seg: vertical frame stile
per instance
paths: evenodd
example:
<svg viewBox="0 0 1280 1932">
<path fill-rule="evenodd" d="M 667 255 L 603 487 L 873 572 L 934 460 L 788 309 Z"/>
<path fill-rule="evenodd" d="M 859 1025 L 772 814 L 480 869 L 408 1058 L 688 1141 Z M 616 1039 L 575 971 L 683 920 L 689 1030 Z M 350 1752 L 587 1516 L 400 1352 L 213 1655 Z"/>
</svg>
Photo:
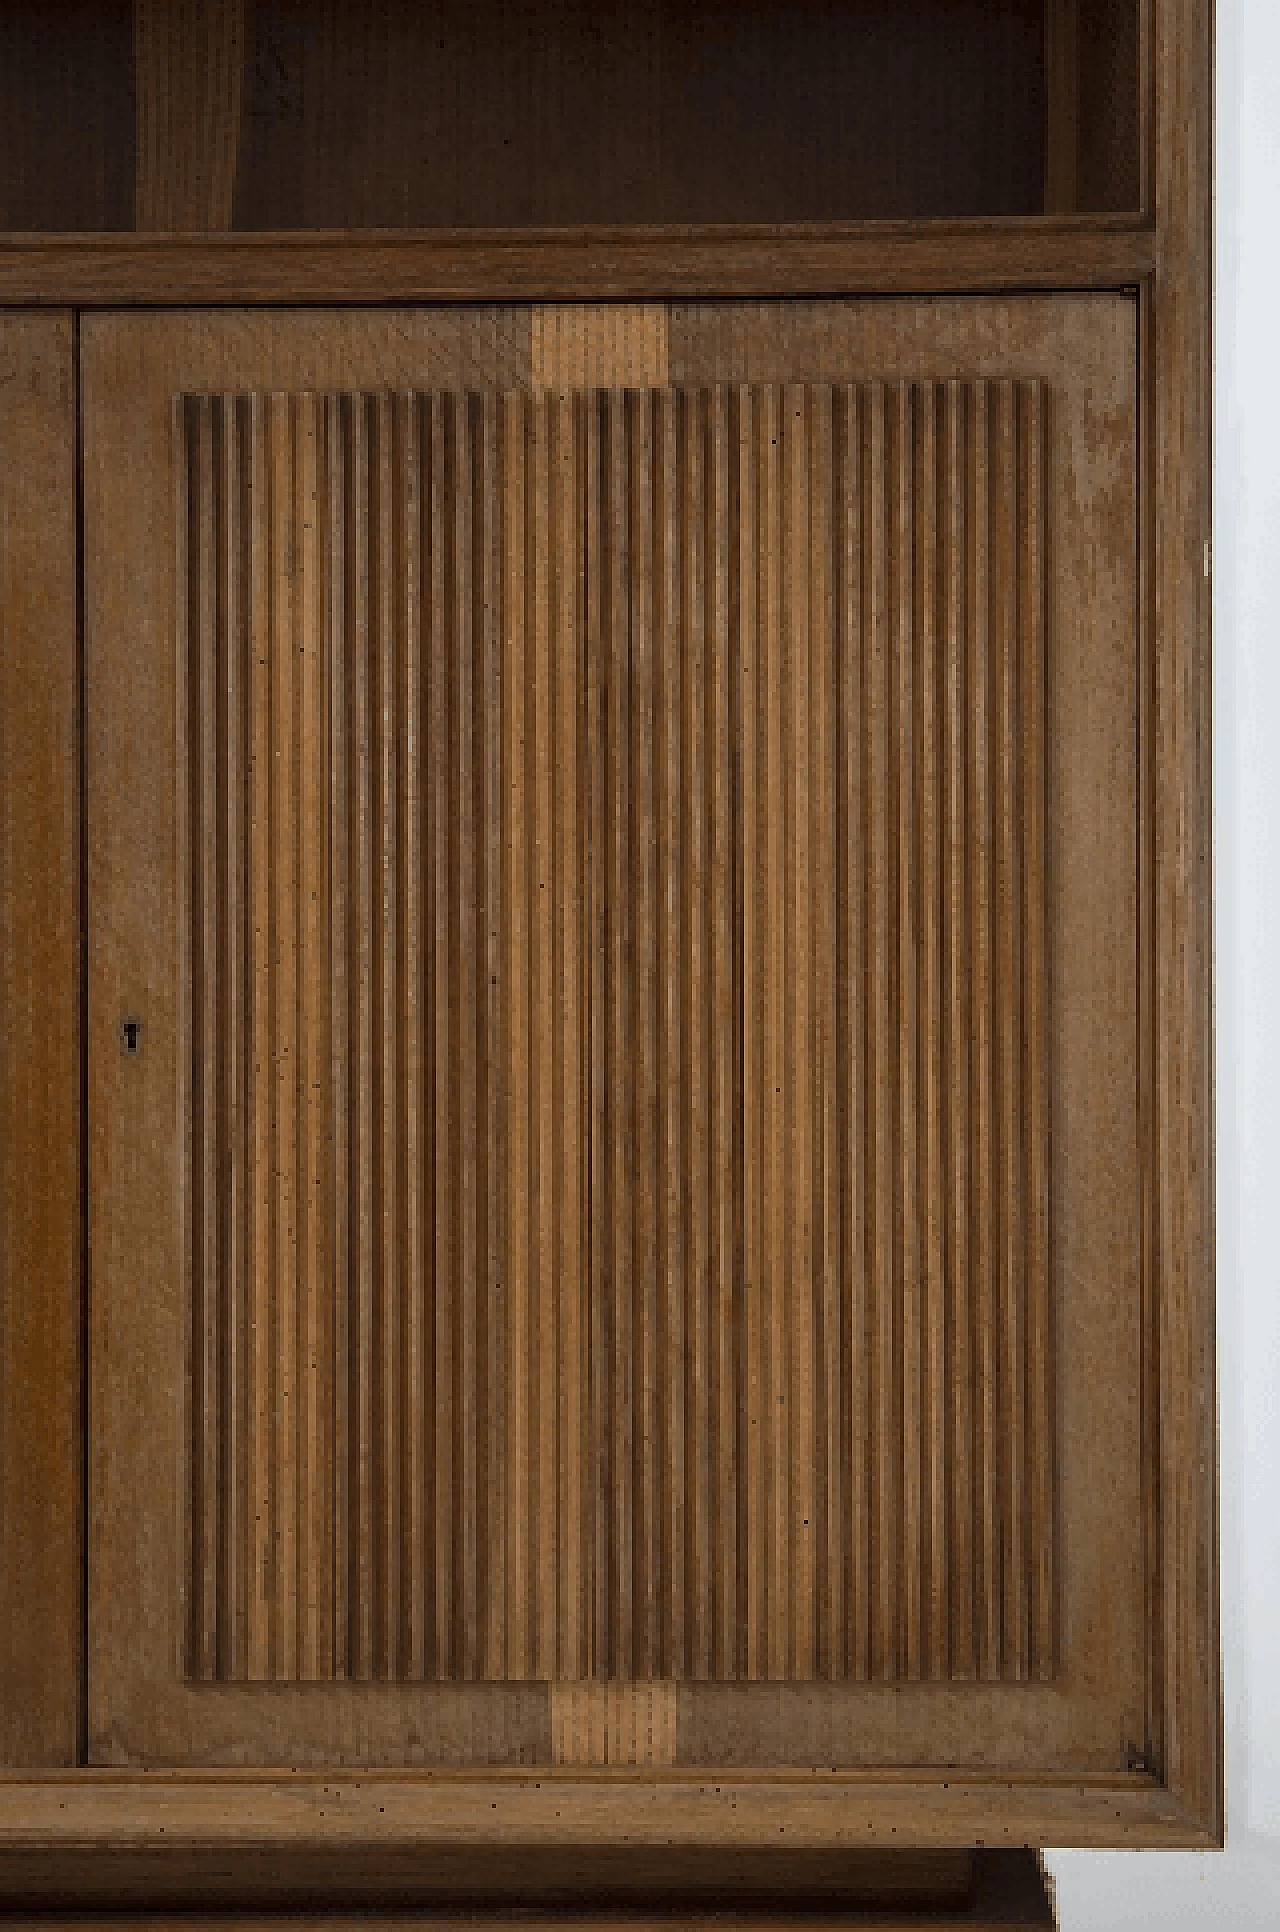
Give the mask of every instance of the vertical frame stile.
<svg viewBox="0 0 1280 1932">
<path fill-rule="evenodd" d="M 1143 1152 L 1142 1224 L 1144 1499 L 1144 1555 L 1147 1623 L 1147 1748 L 1150 1761 L 1163 1764 L 1166 1721 L 1164 1527 L 1161 1508 L 1162 1456 L 1161 1354 L 1163 1321 L 1159 1264 L 1160 1223 L 1157 1082 L 1158 876 L 1156 864 L 1156 747 L 1157 713 L 1156 614 L 1157 422 L 1154 357 L 1155 288 L 1149 278 L 1138 292 L 1139 435 L 1137 456 L 1138 556 L 1137 614 L 1139 682 L 1138 774 L 1139 960 L 1139 1130 Z M 1144 30 L 1148 56 L 1152 58 L 1150 28 Z M 1147 146 L 1154 147 L 1154 124 Z"/>
<path fill-rule="evenodd" d="M 1211 547 L 1214 9 L 1186 0 L 1153 0 L 1151 34 L 1153 115 L 1151 195 L 1159 248 L 1144 321 L 1144 400 L 1151 413 L 1151 520 L 1143 528 L 1151 547 L 1152 758 L 1151 814 L 1154 1061 L 1152 1190 L 1157 1204 L 1154 1267 L 1158 1288 L 1159 1598 L 1164 1617 L 1156 1642 L 1164 1673 L 1159 1764 L 1168 1788 L 1209 1843 L 1222 1845 L 1225 1826 L 1219 1564 L 1214 1242 L 1214 1086 L 1212 922 Z"/>
<path fill-rule="evenodd" d="M 0 1746 L 10 1798 L 20 1799 L 24 1780 L 83 1762 L 100 1734 L 104 1704 L 101 1682 L 90 1672 L 111 1587 L 94 1536 L 115 1446 L 101 1426 L 106 1407 L 96 1354 L 109 1324 L 101 1250 L 90 1282 L 93 1191 L 102 1174 L 103 1085 L 128 1109 L 129 1071 L 116 1059 L 118 1018 L 96 977 L 112 949 L 97 920 L 103 824 L 99 803 L 114 744 L 102 722 L 101 617 L 92 572 L 97 531 L 86 508 L 98 445 L 86 401 L 81 317 L 43 306 L 0 311 L 0 960 Z M 156 479 L 157 558 L 166 586 L 154 614 L 169 627 L 180 613 L 181 425 L 169 390 L 151 419 L 165 469 Z M 189 1654 L 190 1466 L 183 1458 L 170 1520 L 185 1525 L 173 1554 L 185 1580 L 166 1650 L 176 1662 Z M 165 688 L 165 730 L 184 737 L 186 678 L 179 661 L 177 692 Z M 174 804 L 181 839 L 188 770 L 179 751 Z M 185 1207 L 191 1181 L 180 1156 L 172 1177 Z M 189 1325 L 180 1319 L 174 1331 L 185 1364 L 192 1344 Z M 180 1042 L 189 1024 L 181 994 L 174 1013 Z M 185 1233 L 174 1241 L 174 1265 L 185 1265 Z"/>
</svg>

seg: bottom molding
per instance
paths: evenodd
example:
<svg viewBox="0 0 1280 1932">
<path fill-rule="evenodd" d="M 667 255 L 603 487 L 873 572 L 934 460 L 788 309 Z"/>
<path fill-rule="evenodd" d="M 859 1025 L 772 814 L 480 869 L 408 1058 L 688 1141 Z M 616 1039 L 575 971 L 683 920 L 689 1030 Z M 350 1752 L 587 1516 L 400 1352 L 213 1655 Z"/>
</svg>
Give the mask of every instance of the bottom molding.
<svg viewBox="0 0 1280 1932">
<path fill-rule="evenodd" d="M 0 1931 L 85 1932 L 110 1925 L 112 1932 L 166 1932 L 180 1920 L 185 1932 L 220 1927 L 246 1932 L 300 1932 L 310 1923 L 331 1932 L 377 1928 L 398 1932 L 443 1928 L 564 1927 L 579 1932 L 658 1932 L 678 1926 L 690 1932 L 761 1932 L 786 1926 L 821 1932 L 940 1932 L 949 1927 L 978 1932 L 1042 1932 L 1057 1925 L 1043 1862 L 1035 1851 L 873 1852 L 828 1856 L 737 1853 L 730 1861 L 712 1855 L 693 1860 L 673 1848 L 662 1867 L 630 1852 L 621 1867 L 605 1847 L 561 1852 L 554 1866 L 511 1847 L 505 1859 L 486 1852 L 479 1894 L 475 1867 L 424 1895 L 369 1867 L 361 1882 L 325 1886 L 322 1872 L 305 1877 L 267 1847 L 244 1846 L 210 1858 L 182 1857 L 163 1873 L 141 1868 L 125 1847 L 116 1861 L 95 1860 L 92 1878 L 65 1849 L 30 1864 L 24 1884 L 7 1886 Z"/>
</svg>

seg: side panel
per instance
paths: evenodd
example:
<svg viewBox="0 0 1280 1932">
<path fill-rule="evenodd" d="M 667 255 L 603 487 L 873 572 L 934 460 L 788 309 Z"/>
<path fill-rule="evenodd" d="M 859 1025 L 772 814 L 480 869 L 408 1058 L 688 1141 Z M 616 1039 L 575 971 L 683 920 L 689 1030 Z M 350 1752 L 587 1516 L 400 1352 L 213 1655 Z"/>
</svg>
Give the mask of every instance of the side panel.
<svg viewBox="0 0 1280 1932">
<path fill-rule="evenodd" d="M 76 1762 L 81 1663 L 80 1297 L 81 1293 L 78 637 L 77 626 L 73 321 L 68 315 L 0 315 L 0 1765 L 64 1765 Z"/>
</svg>

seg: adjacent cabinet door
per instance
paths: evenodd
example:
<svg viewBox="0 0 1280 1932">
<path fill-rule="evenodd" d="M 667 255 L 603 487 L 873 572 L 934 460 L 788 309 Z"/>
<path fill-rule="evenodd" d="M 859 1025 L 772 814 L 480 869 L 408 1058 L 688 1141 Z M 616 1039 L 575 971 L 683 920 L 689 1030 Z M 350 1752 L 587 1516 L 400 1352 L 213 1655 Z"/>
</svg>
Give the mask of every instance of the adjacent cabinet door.
<svg viewBox="0 0 1280 1932">
<path fill-rule="evenodd" d="M 97 1764 L 938 1766 L 1101 1776 L 1133 1766 L 1147 1738 L 1154 1478 L 1142 1269 L 1136 300 L 1101 297 L 97 316 L 83 322 L 91 1208 L 90 1755 Z"/>
</svg>

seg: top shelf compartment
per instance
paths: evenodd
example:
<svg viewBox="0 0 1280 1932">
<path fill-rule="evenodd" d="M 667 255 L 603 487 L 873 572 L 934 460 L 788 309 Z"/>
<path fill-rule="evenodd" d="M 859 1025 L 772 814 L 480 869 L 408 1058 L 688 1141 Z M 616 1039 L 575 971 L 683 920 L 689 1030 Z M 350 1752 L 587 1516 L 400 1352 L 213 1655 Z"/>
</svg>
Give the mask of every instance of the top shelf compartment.
<svg viewBox="0 0 1280 1932">
<path fill-rule="evenodd" d="M 1143 0 L 381 0 L 0 0 L 0 229 L 13 233 L 489 229 L 778 224 L 1141 212 Z"/>
</svg>

